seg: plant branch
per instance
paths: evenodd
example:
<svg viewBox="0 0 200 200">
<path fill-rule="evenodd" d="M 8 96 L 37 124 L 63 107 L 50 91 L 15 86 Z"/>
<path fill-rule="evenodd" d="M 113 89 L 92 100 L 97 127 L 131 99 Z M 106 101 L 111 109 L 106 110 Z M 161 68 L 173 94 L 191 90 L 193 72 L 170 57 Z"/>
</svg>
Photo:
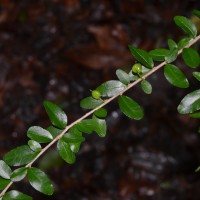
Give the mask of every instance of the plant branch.
<svg viewBox="0 0 200 200">
<path fill-rule="evenodd" d="M 110 98 L 103 101 L 105 102 L 101 104 L 101 105 L 88 112 L 80 118 L 75 121 L 66 127 L 59 135 L 40 151 L 38 155 L 28 164 L 24 167 L 29 168 L 30 168 L 37 159 L 41 156 L 54 144 L 60 139 L 62 138 L 67 131 L 75 125 L 77 124 L 91 115 L 97 110 L 103 107 L 121 95 L 136 85 L 144 79 L 148 77 L 155 72 L 164 66 L 164 65 L 168 63 L 165 61 L 156 66 L 150 71 L 148 73 L 141 77 L 137 80 L 131 83 L 122 91 Z M 199 35 L 196 37 L 191 41 L 190 41 L 188 45 L 179 50 L 178 55 L 180 55 L 185 47 L 186 48 L 187 48 L 191 46 L 197 42 L 199 39 L 200 41 L 200 35 Z M 0 196 L 1 198 L 11 186 L 13 184 L 12 180 L 1 193 Z"/>
</svg>

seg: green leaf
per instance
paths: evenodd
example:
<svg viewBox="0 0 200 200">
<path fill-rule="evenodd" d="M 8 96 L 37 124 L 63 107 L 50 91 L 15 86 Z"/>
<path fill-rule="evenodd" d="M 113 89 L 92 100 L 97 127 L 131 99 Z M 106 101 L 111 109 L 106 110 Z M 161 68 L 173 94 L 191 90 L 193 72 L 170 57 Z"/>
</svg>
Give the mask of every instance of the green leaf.
<svg viewBox="0 0 200 200">
<path fill-rule="evenodd" d="M 194 113 L 194 112 L 199 110 L 200 108 L 200 89 L 199 89 L 197 90 L 196 90 L 188 94 L 183 98 L 178 107 L 178 112 L 181 114 L 187 114 Z"/>
<path fill-rule="evenodd" d="M 83 137 L 81 132 L 75 127 L 74 129 L 74 127 L 70 129 L 69 132 L 64 135 L 62 139 L 66 142 L 69 143 L 79 143 L 85 141 L 85 138 Z"/>
<path fill-rule="evenodd" d="M 122 95 L 118 99 L 118 103 L 121 111 L 128 117 L 136 120 L 140 120 L 143 116 L 143 111 L 138 103 L 131 99 L 130 97 Z"/>
<path fill-rule="evenodd" d="M 105 137 L 107 129 L 106 121 L 104 119 L 100 119 L 93 115 L 93 119 L 92 117 L 93 120 L 95 132 L 100 136 L 98 137 Z"/>
<path fill-rule="evenodd" d="M 81 142 L 79 143 L 69 143 L 71 151 L 75 153 L 77 153 L 78 152 L 80 148 Z"/>
<path fill-rule="evenodd" d="M 98 117 L 103 118 L 105 118 L 107 115 L 107 110 L 103 108 L 101 108 L 97 110 L 93 113 Z"/>
<path fill-rule="evenodd" d="M 5 155 L 3 159 L 8 165 L 13 166 L 19 166 L 24 165 L 32 161 L 38 154 L 38 152 L 33 152 L 28 145 L 22 145 L 24 146 L 20 146 L 12 150 L 5 154 Z"/>
<path fill-rule="evenodd" d="M 25 194 L 15 190 L 12 190 L 8 192 L 3 196 L 3 200 L 32 200 L 32 197 L 29 196 Z"/>
<path fill-rule="evenodd" d="M 185 63 L 187 65 L 192 68 L 195 68 L 199 66 L 200 62 L 200 58 L 198 53 L 195 49 L 191 48 L 184 48 L 182 52 L 182 56 Z"/>
<path fill-rule="evenodd" d="M 41 143 L 45 143 L 49 142 L 53 140 L 53 136 L 46 130 L 38 126 L 33 126 L 29 128 L 27 132 L 27 136 L 31 139 Z"/>
<path fill-rule="evenodd" d="M 195 171 L 195 172 L 199 172 L 200 170 L 200 165 Z"/>
<path fill-rule="evenodd" d="M 200 72 L 193 72 L 193 76 L 199 81 L 200 81 Z"/>
<path fill-rule="evenodd" d="M 61 130 L 53 126 L 49 126 L 47 129 L 51 134 L 53 137 L 54 138 L 55 138 L 63 132 L 63 130 Z"/>
<path fill-rule="evenodd" d="M 65 128 L 67 125 L 67 116 L 63 110 L 57 105 L 53 103 L 48 101 L 44 101 L 44 106 L 47 113 L 53 125 L 61 129 Z"/>
<path fill-rule="evenodd" d="M 24 180 L 24 178 L 27 174 L 27 168 L 23 167 L 21 168 L 19 168 L 13 171 L 13 173 L 11 175 L 11 180 L 14 182 L 18 182 L 22 180 L 23 178 Z"/>
<path fill-rule="evenodd" d="M 167 63 L 171 63 L 171 62 L 175 61 L 178 55 L 178 49 L 174 49 L 170 51 L 168 55 L 165 56 L 165 59 Z"/>
<path fill-rule="evenodd" d="M 152 69 L 154 65 L 154 63 L 152 57 L 147 53 L 149 52 L 143 51 L 145 50 L 135 48 L 131 45 L 128 46 L 132 54 L 136 60 L 146 67 L 150 69 Z"/>
<path fill-rule="evenodd" d="M 10 180 L 6 179 L 0 177 L 0 190 L 6 189 L 5 188 L 10 182 Z"/>
<path fill-rule="evenodd" d="M 193 38 L 185 38 L 181 39 L 178 43 L 178 48 L 179 50 L 185 47 L 192 39 Z"/>
<path fill-rule="evenodd" d="M 177 44 L 176 43 L 173 39 L 168 39 L 168 44 L 170 51 L 171 51 L 178 48 Z"/>
<path fill-rule="evenodd" d="M 200 17 L 200 10 L 194 10 L 193 9 L 192 14 L 198 17 L 199 19 Z"/>
<path fill-rule="evenodd" d="M 29 140 L 28 143 L 29 146 L 32 151 L 36 152 L 40 152 L 42 148 L 40 144 L 40 143 L 37 142 L 33 140 Z"/>
<path fill-rule="evenodd" d="M 189 115 L 190 117 L 195 118 L 200 118 L 200 112 L 196 112 L 198 113 L 193 113 Z"/>
<path fill-rule="evenodd" d="M 100 92 L 102 97 L 111 97 L 117 94 L 122 91 L 126 88 L 126 85 L 125 85 L 119 81 L 115 80 L 112 80 L 108 81 L 102 84 L 98 87 L 95 89 Z"/>
<path fill-rule="evenodd" d="M 85 109 L 93 109 L 101 105 L 104 101 L 101 99 L 95 99 L 92 97 L 87 97 L 83 99 L 82 99 L 80 103 L 80 107 L 81 107 Z"/>
<path fill-rule="evenodd" d="M 120 69 L 117 69 L 116 72 L 116 74 L 118 78 L 123 84 L 128 85 L 130 83 L 130 79 L 128 74 L 124 71 Z"/>
<path fill-rule="evenodd" d="M 168 65 L 165 65 L 164 69 L 164 73 L 165 77 L 168 81 L 168 82 L 174 86 L 181 88 L 187 88 L 189 85 L 189 83 L 186 77 L 182 71 L 177 67 L 176 66 L 171 64 L 166 64 Z"/>
<path fill-rule="evenodd" d="M 5 179 L 10 179 L 10 176 L 12 172 L 11 168 L 2 160 L 0 160 L 0 177 L 4 178 Z"/>
<path fill-rule="evenodd" d="M 193 37 L 193 38 L 196 37 L 197 33 L 197 30 L 195 25 L 192 21 L 187 18 L 183 16 L 175 16 L 174 19 L 175 22 L 177 26 L 178 26 L 187 34 Z"/>
<path fill-rule="evenodd" d="M 141 83 L 141 87 L 143 91 L 147 94 L 151 94 L 152 92 L 152 86 L 147 80 L 143 80 Z"/>
<path fill-rule="evenodd" d="M 28 179 L 32 187 L 38 191 L 46 195 L 52 195 L 54 191 L 53 185 L 51 181 L 45 173 L 39 169 L 32 167 L 28 169 Z"/>
<path fill-rule="evenodd" d="M 151 50 L 149 53 L 149 55 L 154 59 L 152 60 L 159 61 L 164 61 L 165 60 L 165 56 L 169 54 L 169 50 L 167 49 L 153 49 L 155 50 Z"/>
<path fill-rule="evenodd" d="M 132 68 L 129 73 L 129 75 L 130 81 L 134 81 L 139 79 L 139 76 L 134 74 L 133 73 Z M 143 71 L 143 70 L 142 69 L 142 71 Z"/>
<path fill-rule="evenodd" d="M 83 120 L 77 124 L 77 126 L 78 130 L 85 133 L 90 134 L 94 131 L 93 122 L 93 120 L 91 119 L 86 119 L 84 120 Z"/>
<path fill-rule="evenodd" d="M 69 144 L 67 143 L 62 139 L 60 139 L 57 144 L 57 147 L 59 154 L 63 160 L 67 162 L 68 164 L 72 164 L 74 163 L 76 159 L 74 154 L 71 149 Z"/>
</svg>

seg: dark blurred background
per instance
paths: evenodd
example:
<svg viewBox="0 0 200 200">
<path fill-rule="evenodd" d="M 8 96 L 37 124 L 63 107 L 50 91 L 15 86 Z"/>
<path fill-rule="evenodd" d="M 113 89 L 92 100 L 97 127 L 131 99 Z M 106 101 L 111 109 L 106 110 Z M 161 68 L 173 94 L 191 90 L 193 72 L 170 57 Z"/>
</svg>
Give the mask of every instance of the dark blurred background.
<svg viewBox="0 0 200 200">
<path fill-rule="evenodd" d="M 168 37 L 178 41 L 182 33 L 174 24 L 173 19 L 174 15 L 184 15 L 194 20 L 191 11 L 200 8 L 200 2 L 196 1 L 134 0 L 40 0 L 29 1 L 25 0 L 0 0 L 0 157 L 11 149 L 27 142 L 26 131 L 29 126 L 34 125 L 49 126 L 49 121 L 42 105 L 43 101 L 47 99 L 58 104 L 67 112 L 70 123 L 82 116 L 84 112 L 79 106 L 79 101 L 90 94 L 90 90 L 107 80 L 116 79 L 115 70 L 119 67 L 129 71 L 134 60 L 128 50 L 127 45 L 132 44 L 142 49 L 149 50 L 159 47 L 166 47 Z M 191 71 L 179 60 L 175 63 L 181 67 L 191 81 L 191 87 L 186 90 L 174 88 L 168 84 L 164 78 L 162 70 L 147 79 L 153 84 L 153 95 L 145 95 L 138 86 L 127 93 L 143 106 L 145 114 L 144 120 L 136 121 L 130 120 L 121 114 L 115 101 L 107 107 L 109 114 L 107 118 L 108 130 L 107 136 L 102 139 L 93 134 L 88 137 L 77 156 L 77 162 L 71 166 L 63 163 L 53 149 L 47 152 L 36 165 L 45 170 L 51 178 L 55 186 L 55 193 L 51 198 L 40 194 L 30 187 L 26 180 L 17 183 L 12 187 L 31 195 L 38 200 L 48 199 L 65 200 L 189 200 L 200 200 L 200 174 L 194 172 L 200 163 L 198 127 L 199 121 L 178 114 L 176 108 L 180 101 L 186 93 L 200 86 L 191 77 Z"/>
</svg>

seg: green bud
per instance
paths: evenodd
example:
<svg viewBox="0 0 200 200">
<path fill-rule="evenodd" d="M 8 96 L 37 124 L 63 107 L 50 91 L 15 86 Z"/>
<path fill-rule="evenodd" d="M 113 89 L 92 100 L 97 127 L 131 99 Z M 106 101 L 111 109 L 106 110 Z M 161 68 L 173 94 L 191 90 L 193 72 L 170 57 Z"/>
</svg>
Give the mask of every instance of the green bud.
<svg viewBox="0 0 200 200">
<path fill-rule="evenodd" d="M 137 74 L 141 73 L 142 71 L 142 65 L 139 63 L 137 63 L 132 66 L 132 71 Z"/>
<path fill-rule="evenodd" d="M 93 98 L 96 99 L 100 99 L 101 95 L 99 91 L 95 90 L 94 89 L 91 93 Z"/>
</svg>

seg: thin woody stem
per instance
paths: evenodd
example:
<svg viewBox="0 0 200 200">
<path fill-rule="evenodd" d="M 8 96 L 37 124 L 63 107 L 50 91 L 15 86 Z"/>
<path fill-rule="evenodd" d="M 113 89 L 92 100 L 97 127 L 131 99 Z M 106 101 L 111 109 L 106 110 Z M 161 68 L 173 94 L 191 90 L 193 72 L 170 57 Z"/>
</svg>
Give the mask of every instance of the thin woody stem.
<svg viewBox="0 0 200 200">
<path fill-rule="evenodd" d="M 118 93 L 112 97 L 103 101 L 105 102 L 103 103 L 99 106 L 88 112 L 80 118 L 75 121 L 66 127 L 59 135 L 40 151 L 38 155 L 28 164 L 24 167 L 29 168 L 30 168 L 37 159 L 42 155 L 55 143 L 64 136 L 65 133 L 71 128 L 75 125 L 77 124 L 91 115 L 97 110 L 103 107 L 108 104 L 115 99 L 133 87 L 143 80 L 145 79 L 158 70 L 168 63 L 165 61 L 155 67 L 150 71 L 148 73 L 141 77 L 137 80 L 131 83 L 122 91 Z M 197 42 L 199 39 L 200 41 L 200 35 L 199 35 L 196 37 L 191 41 L 190 41 L 188 45 L 179 50 L 178 55 L 180 55 L 185 47 L 186 48 L 187 48 L 191 46 Z M 8 189 L 12 186 L 13 182 L 11 181 L 1 193 L 0 196 L 1 197 L 5 194 Z"/>
</svg>

